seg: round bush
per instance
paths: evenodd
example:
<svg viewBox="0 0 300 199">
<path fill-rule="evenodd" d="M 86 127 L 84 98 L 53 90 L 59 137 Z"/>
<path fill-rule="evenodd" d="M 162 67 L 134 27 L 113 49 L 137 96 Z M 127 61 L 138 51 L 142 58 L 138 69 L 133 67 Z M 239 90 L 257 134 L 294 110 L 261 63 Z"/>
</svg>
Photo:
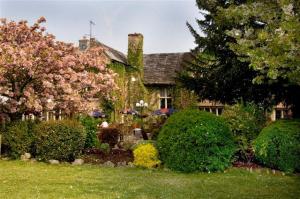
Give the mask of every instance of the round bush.
<svg viewBox="0 0 300 199">
<path fill-rule="evenodd" d="M 136 147 L 133 152 L 134 158 L 134 165 L 143 167 L 148 168 L 152 168 L 157 166 L 161 163 L 160 162 L 158 158 L 158 152 L 154 145 L 150 143 L 144 143 L 146 144 L 141 144 Z"/>
<path fill-rule="evenodd" d="M 221 171 L 230 166 L 231 164 L 233 155 L 236 149 L 230 130 L 226 122 L 221 118 L 210 113 L 197 110 L 183 110 L 185 111 L 178 112 L 174 114 L 169 118 L 159 134 L 157 143 L 160 154 L 160 158 L 164 163 L 168 167 L 171 169 L 185 172 L 202 171 Z"/>
<path fill-rule="evenodd" d="M 84 147 L 86 134 L 83 126 L 79 122 L 71 120 L 63 120 L 59 121 L 51 121 L 43 122 L 36 126 L 34 131 L 36 138 L 35 142 L 36 150 L 36 154 L 37 158 L 44 160 L 56 159 L 62 161 L 73 161 L 81 152 Z"/>
<path fill-rule="evenodd" d="M 18 122 L 14 122 L 10 123 L 3 134 L 4 140 L 4 145 L 6 145 L 8 149 L 9 155 L 14 158 L 20 158 L 20 154 L 21 155 L 25 153 L 33 153 L 32 148 L 34 138 L 32 133 L 35 122 L 31 121 L 16 121 Z"/>
<path fill-rule="evenodd" d="M 269 167 L 278 169 L 289 172 L 300 171 L 300 120 L 280 120 L 271 124 L 263 129 L 257 138 L 254 142 L 254 148 L 256 159 L 261 163 Z"/>
</svg>

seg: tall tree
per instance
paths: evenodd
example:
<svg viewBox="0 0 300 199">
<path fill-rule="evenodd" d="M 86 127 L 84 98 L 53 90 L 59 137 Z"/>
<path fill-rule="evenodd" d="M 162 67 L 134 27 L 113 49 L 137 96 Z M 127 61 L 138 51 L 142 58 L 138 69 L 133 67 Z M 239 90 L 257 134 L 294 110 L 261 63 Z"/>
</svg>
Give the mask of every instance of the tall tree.
<svg viewBox="0 0 300 199">
<path fill-rule="evenodd" d="M 88 102 L 95 96 L 109 97 L 111 90 L 115 88 L 115 84 L 113 79 L 114 73 L 110 70 L 106 68 L 107 59 L 102 50 L 103 49 L 92 49 L 83 53 L 71 45 L 62 42 L 56 41 L 53 35 L 49 34 L 45 34 L 45 28 L 39 25 L 46 21 L 42 16 L 34 25 L 29 26 L 26 21 L 15 22 L 1 19 L 0 28 L 0 112 L 9 115 L 11 119 L 18 119 L 25 111 L 38 112 L 48 110 L 59 109 L 67 113 L 84 110 Z"/>
<path fill-rule="evenodd" d="M 274 105 L 280 101 L 284 101 L 286 96 L 293 92 L 297 88 L 287 86 L 289 80 L 280 78 L 275 82 L 264 82 L 260 84 L 254 84 L 253 80 L 258 76 L 259 72 L 250 67 L 251 60 L 245 58 L 249 55 L 238 53 L 231 47 L 238 44 L 236 37 L 229 33 L 233 30 L 241 30 L 245 25 L 242 21 L 234 20 L 227 16 L 229 9 L 245 6 L 250 1 L 244 0 L 197 0 L 197 5 L 205 19 L 197 19 L 198 25 L 203 34 L 199 34 L 190 24 L 187 24 L 192 34 L 195 38 L 195 42 L 197 46 L 193 51 L 195 58 L 191 63 L 187 64 L 186 68 L 178 77 L 183 84 L 185 86 L 196 91 L 201 99 L 215 100 L 230 104 L 234 103 L 238 100 L 242 99 L 245 101 L 253 101 L 268 106 Z M 252 22 L 247 24 L 247 27 L 256 30 L 263 28 L 261 23 L 256 23 Z M 246 13 L 247 9 L 240 14 Z"/>
<path fill-rule="evenodd" d="M 300 5 L 300 1 L 296 0 L 253 0 L 241 5 L 230 6 L 226 9 L 220 8 L 218 14 L 219 20 L 228 21 L 235 25 L 240 24 L 238 28 L 233 28 L 227 31 L 228 35 L 236 39 L 236 42 L 230 42 L 230 49 L 231 49 L 242 58 L 241 61 L 249 62 L 251 68 L 258 72 L 253 82 L 260 84 L 266 82 L 276 82 L 282 79 L 287 80 L 289 84 L 293 84 L 300 85 Z M 256 24 L 257 28 L 253 28 L 253 24 Z"/>
</svg>

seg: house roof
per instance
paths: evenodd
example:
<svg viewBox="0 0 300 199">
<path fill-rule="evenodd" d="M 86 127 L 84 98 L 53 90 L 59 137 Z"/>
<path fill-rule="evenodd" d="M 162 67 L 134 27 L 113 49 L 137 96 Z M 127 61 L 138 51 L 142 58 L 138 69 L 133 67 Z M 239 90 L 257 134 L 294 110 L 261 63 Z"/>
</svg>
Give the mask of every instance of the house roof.
<svg viewBox="0 0 300 199">
<path fill-rule="evenodd" d="M 169 53 L 149 54 L 145 54 L 143 58 L 144 58 L 144 84 L 153 85 L 174 85 L 175 83 L 175 79 L 177 72 L 178 72 L 183 68 L 185 60 L 189 59 L 190 55 L 189 51 L 184 53 Z"/>
<path fill-rule="evenodd" d="M 114 49 L 98 41 L 96 41 L 97 45 L 99 45 L 104 48 L 104 51 L 107 56 L 112 60 L 117 61 L 126 65 L 127 65 L 127 60 L 126 55 L 121 52 Z"/>
</svg>

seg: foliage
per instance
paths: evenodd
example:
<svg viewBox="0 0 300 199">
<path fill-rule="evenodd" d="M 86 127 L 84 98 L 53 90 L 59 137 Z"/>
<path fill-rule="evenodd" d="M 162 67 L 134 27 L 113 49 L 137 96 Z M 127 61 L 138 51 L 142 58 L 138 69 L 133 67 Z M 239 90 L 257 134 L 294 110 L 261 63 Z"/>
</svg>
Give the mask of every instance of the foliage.
<svg viewBox="0 0 300 199">
<path fill-rule="evenodd" d="M 128 63 L 132 66 L 139 68 L 141 70 L 143 66 L 143 35 L 139 34 L 131 34 L 133 35 L 129 35 L 128 50 Z"/>
<path fill-rule="evenodd" d="M 197 0 L 197 5 L 204 17 L 197 20 L 198 25 L 204 35 L 199 33 L 189 24 L 187 25 L 195 39 L 197 46 L 192 52 L 194 57 L 191 61 L 187 63 L 185 69 L 179 74 L 178 78 L 182 85 L 189 89 L 194 90 L 201 100 L 204 99 L 220 101 L 224 103 L 234 104 L 236 100 L 243 98 L 244 101 L 250 101 L 261 102 L 272 97 L 271 93 L 265 90 L 272 91 L 265 85 L 253 85 L 252 80 L 257 73 L 248 67 L 248 63 L 240 61 L 237 55 L 231 50 L 227 44 L 229 42 L 234 42 L 234 38 L 227 35 L 225 31 L 229 29 L 233 26 L 230 22 L 222 22 L 218 23 L 218 10 L 235 4 L 239 4 L 240 1 L 224 1 L 206 0 L 208 1 Z"/>
<path fill-rule="evenodd" d="M 110 150 L 111 149 L 109 144 L 107 143 L 101 143 L 99 147 L 100 151 L 104 152 L 105 154 L 109 154 Z"/>
<path fill-rule="evenodd" d="M 194 93 L 196 92 L 187 89 L 182 86 L 178 85 L 181 83 L 177 83 L 174 94 L 175 94 L 174 101 L 174 105 L 175 109 L 182 109 L 193 108 L 197 106 L 198 100 L 198 96 Z"/>
<path fill-rule="evenodd" d="M 128 107 L 129 107 L 133 108 L 136 102 L 137 102 L 142 99 L 146 101 L 145 97 L 147 96 L 147 89 L 146 89 L 144 84 L 143 83 L 144 74 L 143 61 L 143 35 L 141 34 L 136 33 L 134 34 L 129 34 L 128 49 L 127 58 L 128 64 L 132 66 L 128 71 L 128 80 L 127 78 L 128 84 Z M 131 81 L 131 77 L 135 77 L 135 81 Z"/>
<path fill-rule="evenodd" d="M 222 118 L 209 113 L 190 109 L 192 110 L 183 110 L 172 115 L 167 121 L 158 136 L 157 144 L 161 159 L 166 166 L 174 170 L 187 172 L 200 171 L 221 171 L 230 166 L 234 154 L 236 149 L 229 127 Z"/>
<path fill-rule="evenodd" d="M 59 121 L 52 121 L 42 122 L 34 128 L 36 153 L 37 158 L 44 160 L 48 160 L 53 159 L 65 161 L 71 161 L 80 155 L 82 150 L 84 147 L 86 134 L 83 126 L 78 122 L 74 120 L 63 120 Z"/>
<path fill-rule="evenodd" d="M 14 158 L 20 158 L 20 154 L 21 155 L 25 153 L 34 153 L 33 148 L 34 137 L 33 134 L 33 129 L 36 122 L 30 120 L 28 121 L 18 121 L 10 123 L 7 127 L 3 134 L 4 143 L 3 144 L 7 146 L 9 151 L 9 155 Z"/>
<path fill-rule="evenodd" d="M 178 77 L 181 83 L 187 88 L 195 91 L 198 95 L 200 99 L 214 100 L 229 104 L 233 104 L 237 101 L 242 100 L 249 102 L 261 103 L 265 107 L 269 107 L 281 102 L 285 102 L 293 105 L 294 113 L 300 115 L 300 97 L 299 93 L 300 87 L 296 85 L 291 85 L 284 76 L 289 76 L 289 71 L 295 71 L 292 76 L 295 77 L 299 73 L 298 69 L 294 70 L 300 64 L 294 64 L 299 58 L 296 45 L 298 41 L 295 37 L 297 31 L 299 31 L 299 22 L 286 23 L 292 26 L 283 28 L 279 31 L 274 31 L 281 25 L 278 22 L 281 18 L 282 11 L 274 9 L 274 5 L 279 1 L 249 1 L 239 0 L 235 1 L 211 0 L 197 0 L 197 5 L 203 17 L 197 20 L 197 22 L 202 34 L 198 34 L 195 28 L 188 24 L 188 27 L 195 39 L 197 46 L 192 52 L 195 58 L 189 63 Z M 273 76 L 275 70 L 280 70 L 277 81 L 264 81 L 259 84 L 254 84 L 253 79 L 259 77 L 263 71 Z M 281 33 L 286 30 L 292 35 L 278 39 Z M 256 21 L 260 22 L 269 23 L 271 27 L 259 25 Z M 265 64 L 261 68 L 259 64 L 254 67 L 252 59 L 258 63 Z M 261 32 L 262 39 L 256 39 Z M 300 7 L 294 4 L 295 11 Z M 252 54 L 252 50 L 254 55 L 249 58 L 248 53 Z M 287 67 L 290 63 L 294 66 Z M 284 58 L 276 55 L 281 54 Z M 266 62 L 272 63 L 268 66 Z M 276 49 L 277 53 L 272 53 Z M 273 67 L 270 71 L 268 67 Z M 277 18 L 274 21 L 272 17 Z M 286 2 L 294 2 L 290 0 Z"/>
<path fill-rule="evenodd" d="M 271 124 L 263 129 L 256 140 L 254 142 L 254 148 L 256 157 L 259 162 L 263 164 L 272 168 L 276 168 L 285 171 L 293 172 L 294 171 L 300 171 L 300 120 L 280 120 Z"/>
<path fill-rule="evenodd" d="M 84 148 L 92 148 L 99 147 L 100 145 L 99 141 L 97 137 L 97 133 L 98 129 L 97 125 L 101 122 L 101 119 L 90 117 L 92 116 L 84 116 L 79 118 L 80 122 L 84 127 L 86 132 L 86 136 Z"/>
<path fill-rule="evenodd" d="M 149 116 L 144 124 L 144 130 L 146 133 L 150 133 L 150 136 L 152 140 L 156 140 L 159 133 L 161 129 L 165 123 L 167 119 L 167 116 Z"/>
<path fill-rule="evenodd" d="M 126 106 L 126 99 L 128 98 L 127 94 L 127 74 L 126 69 L 130 67 L 131 66 L 125 66 L 125 65 L 118 62 L 113 62 L 109 64 L 108 67 L 114 71 L 117 75 L 115 78 L 115 81 L 117 85 L 118 89 L 114 90 L 112 96 L 118 100 L 113 101 L 113 108 L 114 108 L 113 112 L 112 121 L 115 122 L 120 122 L 121 118 L 121 111 L 123 111 Z"/>
<path fill-rule="evenodd" d="M 290 0 L 268 1 L 255 0 L 239 5 L 231 6 L 225 9 L 219 9 L 220 16 L 225 17 L 222 21 L 229 21 L 233 24 L 240 24 L 239 28 L 233 28 L 226 33 L 237 40 L 237 42 L 230 42 L 230 48 L 241 57 L 241 60 L 249 62 L 251 68 L 259 72 L 253 80 L 255 83 L 261 83 L 267 81 L 275 81 L 281 79 L 287 79 L 290 83 L 300 85 L 300 60 L 299 56 L 300 40 L 299 36 L 300 34 L 300 4 L 298 0 Z M 253 29 L 253 24 L 257 26 Z"/>
<path fill-rule="evenodd" d="M 107 121 L 110 122 L 114 121 L 114 118 L 111 118 L 112 114 L 113 114 L 115 109 L 114 102 L 111 100 L 107 99 L 103 99 L 101 102 L 101 107 L 103 108 L 103 112 L 107 118 Z"/>
<path fill-rule="evenodd" d="M 136 149 L 135 148 L 133 152 L 134 156 L 134 165 L 143 167 L 148 168 L 152 168 L 157 166 L 161 163 L 160 162 L 158 158 L 158 152 L 154 145 L 150 143 L 145 143 L 147 144 L 142 144 L 138 145 Z"/>
<path fill-rule="evenodd" d="M 263 110 L 253 103 L 245 103 L 241 102 L 231 106 L 225 106 L 224 113 L 223 111 L 222 116 L 228 123 L 232 132 L 238 147 L 238 151 L 237 154 L 239 159 L 243 161 L 249 162 L 252 160 L 253 156 L 252 143 L 264 126 L 266 121 L 266 118 Z"/>
<path fill-rule="evenodd" d="M 40 26 L 46 20 L 42 16 L 34 25 L 29 26 L 26 21 L 15 22 L 1 19 L 0 26 L 0 95 L 2 96 L 0 100 L 0 112 L 8 114 L 12 120 L 19 119 L 22 114 L 27 111 L 33 112 L 37 112 L 60 109 L 66 114 L 70 114 L 76 111 L 81 111 L 86 109 L 91 99 L 96 96 L 106 97 L 110 97 L 110 92 L 115 88 L 114 73 L 106 67 L 108 59 L 101 48 L 91 48 L 83 52 L 80 51 L 72 45 L 57 41 L 53 35 L 45 33 L 45 28 Z"/>
<path fill-rule="evenodd" d="M 100 134 L 98 134 L 98 137 L 101 143 L 105 143 L 109 144 L 109 145 L 112 149 L 117 143 L 118 145 L 120 134 L 120 133 L 119 129 L 115 128 L 111 128 L 110 127 L 106 128 L 102 128 L 100 132 Z"/>
</svg>

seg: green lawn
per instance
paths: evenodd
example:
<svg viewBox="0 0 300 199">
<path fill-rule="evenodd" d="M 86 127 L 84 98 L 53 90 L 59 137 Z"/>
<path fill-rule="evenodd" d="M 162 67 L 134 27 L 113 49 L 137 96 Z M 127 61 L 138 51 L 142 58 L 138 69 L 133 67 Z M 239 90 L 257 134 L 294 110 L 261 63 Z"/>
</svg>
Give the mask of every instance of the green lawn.
<svg viewBox="0 0 300 199">
<path fill-rule="evenodd" d="M 284 176 L 281 174 L 271 174 L 254 172 L 252 173 L 242 169 L 231 169 L 224 173 L 206 174 L 208 173 L 185 174 L 161 170 L 148 170 L 133 168 L 105 168 L 98 166 L 86 165 L 82 166 L 60 165 L 51 165 L 43 163 L 35 163 L 16 161 L 4 161 L 0 160 L 0 198 L 59 198 L 136 198 L 140 199 L 147 198 L 222 198 L 276 198 L 280 199 L 285 198 L 300 198 L 300 177 L 295 175 L 289 176 Z"/>
</svg>

